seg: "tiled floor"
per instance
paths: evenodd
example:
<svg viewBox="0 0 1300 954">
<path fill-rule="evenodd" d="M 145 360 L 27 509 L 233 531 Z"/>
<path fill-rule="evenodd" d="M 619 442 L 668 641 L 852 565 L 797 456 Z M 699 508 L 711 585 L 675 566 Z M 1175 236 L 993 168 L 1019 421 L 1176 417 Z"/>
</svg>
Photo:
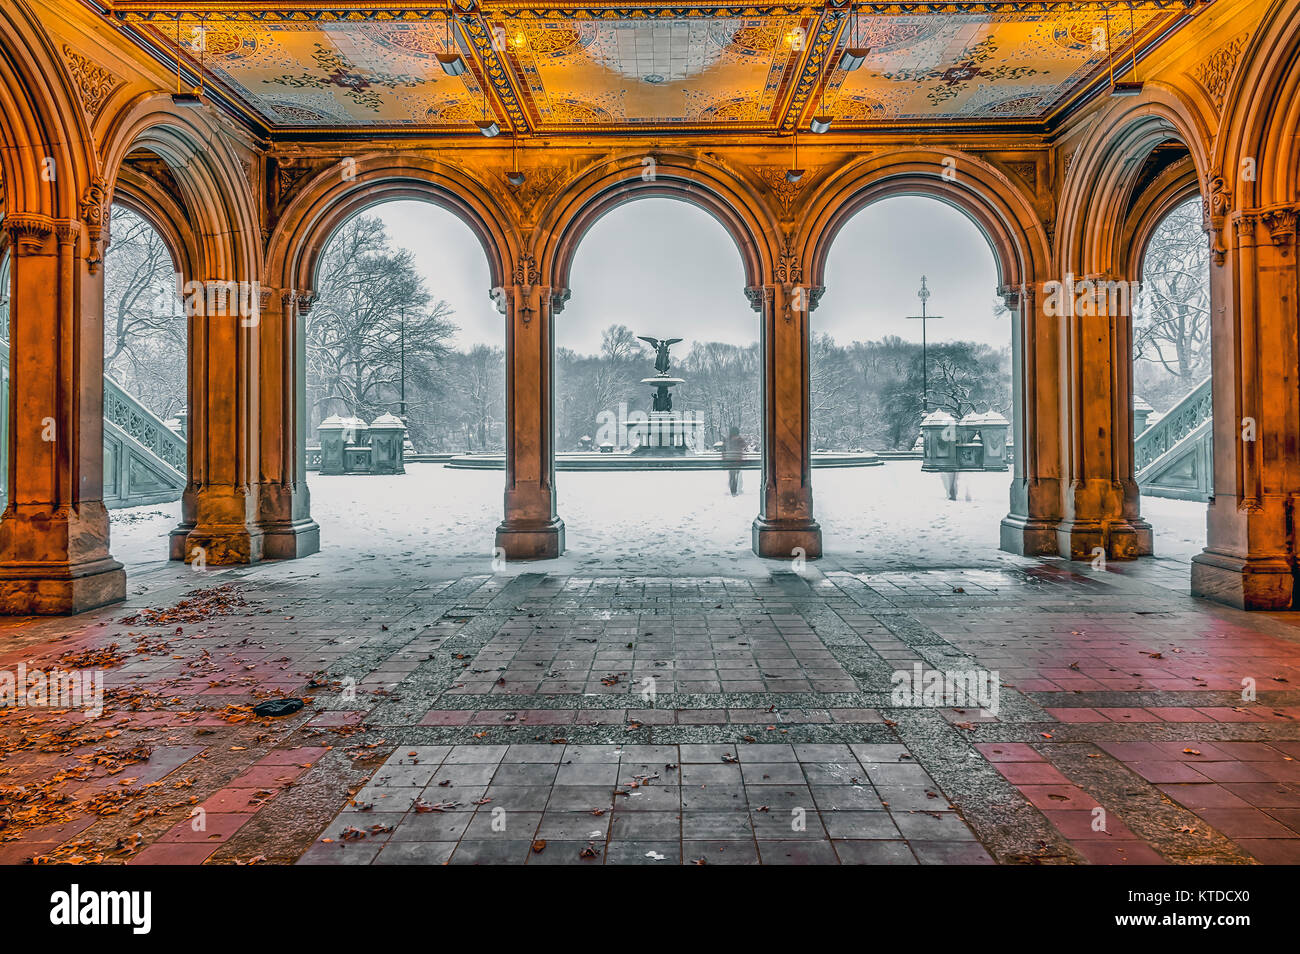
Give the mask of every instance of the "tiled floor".
<svg viewBox="0 0 1300 954">
<path fill-rule="evenodd" d="M 0 671 L 102 666 L 108 694 L 98 719 L 72 708 L 12 707 L 0 713 L 0 862 L 82 859 L 140 864 L 205 862 L 610 864 L 1300 862 L 1300 620 L 1284 614 L 1246 614 L 1192 600 L 1167 584 L 1176 569 L 1154 560 L 1099 571 L 1058 561 L 1007 561 L 1003 569 L 878 570 L 844 557 L 732 577 L 612 576 L 535 566 L 412 581 L 381 557 L 337 574 L 324 554 L 294 563 L 196 573 L 161 563 L 137 571 L 129 604 L 71 619 L 0 623 Z M 896 684 L 916 667 L 926 673 L 997 673 L 999 703 L 899 699 Z M 248 707 L 275 695 L 306 698 L 305 709 L 279 718 L 257 718 Z"/>
</svg>

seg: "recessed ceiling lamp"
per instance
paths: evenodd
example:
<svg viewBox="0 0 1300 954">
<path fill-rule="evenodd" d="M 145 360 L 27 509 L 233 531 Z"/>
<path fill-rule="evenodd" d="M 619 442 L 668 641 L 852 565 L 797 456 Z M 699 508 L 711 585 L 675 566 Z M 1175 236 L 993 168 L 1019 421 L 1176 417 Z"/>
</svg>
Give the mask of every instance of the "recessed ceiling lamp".
<svg viewBox="0 0 1300 954">
<path fill-rule="evenodd" d="M 459 76 L 466 72 L 467 66 L 463 57 L 453 47 L 451 24 L 451 15 L 449 11 L 446 21 L 446 50 L 435 54 L 436 58 L 445 74 L 449 76 Z"/>
<path fill-rule="evenodd" d="M 861 46 L 858 34 L 858 26 L 857 8 L 853 7 L 850 12 L 851 20 L 851 29 L 853 36 L 851 44 L 844 49 L 839 62 L 839 68 L 846 72 L 855 71 L 863 65 L 870 52 L 870 48 Z"/>
<path fill-rule="evenodd" d="M 181 90 L 181 31 L 180 16 L 178 15 L 176 21 L 177 34 L 176 39 L 177 92 L 171 94 L 171 98 L 174 105 L 192 106 L 200 106 L 205 104 L 203 93 L 202 58 L 206 43 L 205 28 L 199 28 L 199 48 L 200 58 L 199 85 L 189 90 Z"/>
<path fill-rule="evenodd" d="M 1141 95 L 1144 84 L 1136 78 L 1136 49 L 1137 45 L 1132 8 L 1130 5 L 1129 9 L 1130 19 L 1130 41 L 1132 45 L 1132 68 L 1133 79 L 1116 81 L 1114 77 L 1114 67 L 1113 52 L 1110 47 L 1109 20 L 1109 12 L 1106 17 L 1106 32 L 1108 55 L 1110 62 L 1110 69 L 1111 87 L 1109 93 L 1112 97 L 1129 97 Z"/>
</svg>

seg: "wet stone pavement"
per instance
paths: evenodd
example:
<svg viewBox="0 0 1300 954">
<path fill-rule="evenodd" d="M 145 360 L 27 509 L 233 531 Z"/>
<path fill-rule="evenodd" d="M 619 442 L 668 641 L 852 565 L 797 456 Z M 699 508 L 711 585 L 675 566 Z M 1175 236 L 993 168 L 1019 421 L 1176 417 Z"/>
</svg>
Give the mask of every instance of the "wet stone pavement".
<svg viewBox="0 0 1300 954">
<path fill-rule="evenodd" d="M 1086 564 L 1008 559 L 1003 568 L 869 571 L 842 560 L 731 577 L 634 577 L 547 573 L 543 565 L 411 583 L 376 562 L 340 578 L 273 564 L 196 573 L 161 563 L 133 576 L 129 603 L 73 618 L 0 622 L 0 673 L 57 669 L 104 673 L 104 712 L 21 704 L 0 710 L 0 862 L 406 864 L 1300 863 L 1300 621 L 1284 614 L 1247 614 L 1190 599 L 1168 564 L 1153 560 L 1094 572 Z M 997 704 L 991 711 L 945 698 L 900 704 L 897 672 L 997 673 Z M 307 700 L 302 710 L 277 718 L 255 716 L 250 706 L 281 695 Z"/>
</svg>

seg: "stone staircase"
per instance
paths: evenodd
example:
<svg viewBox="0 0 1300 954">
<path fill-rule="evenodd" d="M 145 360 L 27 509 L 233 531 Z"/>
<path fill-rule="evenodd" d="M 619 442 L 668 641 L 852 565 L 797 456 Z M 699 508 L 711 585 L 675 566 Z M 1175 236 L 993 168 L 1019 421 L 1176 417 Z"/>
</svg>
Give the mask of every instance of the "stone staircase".
<svg viewBox="0 0 1300 954">
<path fill-rule="evenodd" d="M 186 483 L 187 465 L 187 447 L 185 439 L 106 375 L 104 379 L 104 500 L 107 507 L 114 509 L 168 502 L 180 499 Z M 9 353 L 6 344 L 0 343 L 0 501 L 5 497 L 8 470 Z"/>
<path fill-rule="evenodd" d="M 1134 440 L 1134 463 L 1140 490 L 1143 495 L 1204 502 L 1213 494 L 1212 397 L 1211 379 L 1207 377 L 1155 422 L 1140 433 Z"/>
</svg>

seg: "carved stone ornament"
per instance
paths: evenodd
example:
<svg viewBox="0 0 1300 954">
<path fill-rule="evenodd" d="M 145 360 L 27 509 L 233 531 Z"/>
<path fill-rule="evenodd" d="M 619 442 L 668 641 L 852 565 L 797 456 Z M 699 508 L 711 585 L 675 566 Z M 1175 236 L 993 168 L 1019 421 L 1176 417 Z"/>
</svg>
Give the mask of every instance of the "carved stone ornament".
<svg viewBox="0 0 1300 954">
<path fill-rule="evenodd" d="M 540 273 L 537 267 L 535 257 L 530 253 L 523 253 L 518 260 L 513 274 L 514 284 L 529 287 L 537 284 L 540 279 Z"/>
<path fill-rule="evenodd" d="M 77 88 L 84 110 L 93 120 L 111 93 L 121 83 L 110 72 L 72 49 L 68 44 L 64 44 L 62 50 Z"/>
<path fill-rule="evenodd" d="M 1205 91 L 1218 110 L 1222 110 L 1228 86 L 1247 39 L 1247 34 L 1242 33 L 1217 49 L 1193 69 L 1192 75 Z"/>
<path fill-rule="evenodd" d="M 1283 254 L 1288 254 L 1295 241 L 1297 222 L 1297 208 L 1293 206 L 1280 206 L 1263 211 L 1261 215 L 1262 222 L 1269 231 L 1272 242 L 1282 250 Z"/>
<path fill-rule="evenodd" d="M 1203 209 L 1206 221 L 1212 234 L 1211 254 L 1216 264 L 1222 264 L 1226 255 L 1226 250 L 1220 240 L 1231 205 L 1232 197 L 1221 171 L 1215 170 L 1209 177 L 1203 200 Z"/>
<path fill-rule="evenodd" d="M 79 214 L 86 227 L 88 240 L 88 246 L 85 259 L 91 273 L 95 275 L 103 259 L 102 241 L 108 224 L 107 195 L 107 183 L 103 177 L 95 176 L 83 194 L 79 204 Z"/>
<path fill-rule="evenodd" d="M 775 274 L 776 281 L 781 284 L 800 284 L 803 280 L 802 267 L 792 241 L 788 239 L 781 251 Z"/>
<path fill-rule="evenodd" d="M 40 250 L 49 236 L 54 232 L 54 221 L 43 215 L 24 213 L 13 213 L 5 216 L 2 221 L 11 241 L 20 252 L 35 252 Z"/>
</svg>

